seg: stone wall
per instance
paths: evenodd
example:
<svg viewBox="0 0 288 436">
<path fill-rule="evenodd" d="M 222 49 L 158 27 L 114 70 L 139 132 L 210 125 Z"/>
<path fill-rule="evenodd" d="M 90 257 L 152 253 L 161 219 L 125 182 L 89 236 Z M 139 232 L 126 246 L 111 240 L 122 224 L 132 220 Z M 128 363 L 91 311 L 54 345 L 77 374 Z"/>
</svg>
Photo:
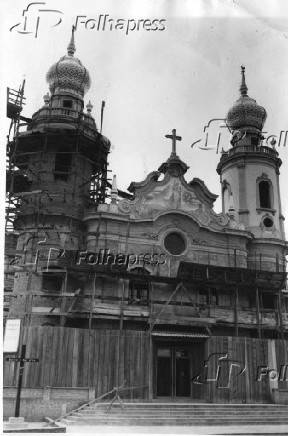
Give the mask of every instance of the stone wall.
<svg viewBox="0 0 288 436">
<path fill-rule="evenodd" d="M 61 415 L 69 412 L 94 399 L 95 397 L 95 389 L 83 388 L 57 388 L 47 386 L 43 388 L 23 388 L 21 393 L 20 416 L 25 417 L 25 420 L 30 421 L 42 421 L 46 417 L 54 419 L 58 418 Z M 3 387 L 3 419 L 6 420 L 15 414 L 15 406 L 17 390 L 16 387 Z"/>
</svg>

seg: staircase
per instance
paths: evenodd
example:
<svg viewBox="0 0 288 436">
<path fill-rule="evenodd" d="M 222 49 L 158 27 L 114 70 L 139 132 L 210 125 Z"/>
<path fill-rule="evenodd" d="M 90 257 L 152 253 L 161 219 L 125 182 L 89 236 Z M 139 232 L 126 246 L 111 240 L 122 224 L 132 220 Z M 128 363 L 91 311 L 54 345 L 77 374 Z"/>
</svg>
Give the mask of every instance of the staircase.
<svg viewBox="0 0 288 436">
<path fill-rule="evenodd" d="M 214 404 L 172 403 L 160 403 L 125 403 L 123 411 L 119 404 L 115 404 L 108 410 L 109 403 L 101 403 L 89 405 L 79 411 L 75 411 L 66 418 L 62 418 L 61 422 L 66 425 L 98 425 L 157 426 L 169 425 L 180 426 L 193 426 L 254 425 L 287 425 L 288 430 L 288 405 L 260 404 Z"/>
</svg>

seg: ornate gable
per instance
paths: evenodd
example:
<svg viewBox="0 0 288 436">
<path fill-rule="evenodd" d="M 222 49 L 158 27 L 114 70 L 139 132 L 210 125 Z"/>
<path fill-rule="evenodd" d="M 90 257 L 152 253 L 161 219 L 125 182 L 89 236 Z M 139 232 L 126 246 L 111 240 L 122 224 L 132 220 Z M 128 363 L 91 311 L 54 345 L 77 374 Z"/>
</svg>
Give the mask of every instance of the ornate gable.
<svg viewBox="0 0 288 436">
<path fill-rule="evenodd" d="M 134 199 L 124 199 L 118 203 L 118 210 L 120 214 L 129 215 L 131 219 L 141 220 L 150 219 L 155 220 L 160 214 L 175 213 L 182 213 L 191 217 L 201 226 L 208 227 L 215 230 L 220 230 L 224 227 L 232 228 L 240 230 L 246 230 L 243 224 L 238 223 L 226 214 L 216 214 L 213 209 L 213 204 L 217 197 L 209 191 L 204 182 L 199 179 L 195 178 L 188 184 L 185 180 L 183 174 L 189 168 L 175 155 L 171 156 L 166 163 L 161 165 L 158 172 L 155 171 L 149 174 L 144 181 L 137 183 L 133 182 L 129 187 L 130 192 L 134 193 Z M 159 180 L 162 171 L 164 174 L 164 179 L 160 181 Z"/>
</svg>

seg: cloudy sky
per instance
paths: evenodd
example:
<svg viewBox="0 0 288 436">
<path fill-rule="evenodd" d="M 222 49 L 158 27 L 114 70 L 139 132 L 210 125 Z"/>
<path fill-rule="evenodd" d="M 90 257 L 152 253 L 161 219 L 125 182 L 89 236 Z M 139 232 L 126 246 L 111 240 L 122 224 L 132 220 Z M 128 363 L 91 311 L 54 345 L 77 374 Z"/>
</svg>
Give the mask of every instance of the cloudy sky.
<svg viewBox="0 0 288 436">
<path fill-rule="evenodd" d="M 18 88 L 25 77 L 26 81 L 25 95 L 27 103 L 23 114 L 29 117 L 43 105 L 43 96 L 48 90 L 45 75 L 50 66 L 66 53 L 66 48 L 70 38 L 71 27 L 79 16 L 75 37 L 77 50 L 76 55 L 90 72 L 92 85 L 85 98 L 85 104 L 90 100 L 94 106 L 93 115 L 100 126 L 101 100 L 106 101 L 103 132 L 111 141 L 110 168 L 117 176 L 119 189 L 127 189 L 131 181 L 140 181 L 150 172 L 157 169 L 170 155 L 172 143 L 164 137 L 175 127 L 183 142 L 178 144 L 177 153 L 190 167 L 186 177 L 189 182 L 193 177 L 202 178 L 213 193 L 220 194 L 220 185 L 216 167 L 220 158 L 215 149 L 205 151 L 190 145 L 199 139 L 204 146 L 204 127 L 212 118 L 225 118 L 227 111 L 239 96 L 240 66 L 245 65 L 248 94 L 267 109 L 268 117 L 265 127 L 266 135 L 279 135 L 281 130 L 288 131 L 288 3 L 283 0 L 149 0 L 47 0 L 31 6 L 29 12 L 22 14 L 30 1 L 16 0 L 2 0 L 1 37 L 1 74 L 4 91 L 1 101 L 5 101 L 5 87 Z M 283 164 L 281 168 L 281 188 L 284 213 L 288 218 L 288 140 L 286 148 L 281 145 L 279 151 Z M 125 30 L 129 20 L 164 20 L 165 30 Z M 124 20 L 125 29 L 91 29 L 101 14 L 108 15 L 107 19 Z M 9 122 L 1 123 L 1 148 L 4 153 Z M 219 129 L 216 123 L 210 133 L 208 146 L 215 144 Z M 228 137 L 222 128 L 221 147 L 227 147 Z M 60 12 L 37 12 L 41 9 L 55 10 Z M 216 200 L 216 211 L 220 211 L 220 201 Z M 27 19 L 25 31 L 23 19 L 26 15 Z M 63 22 L 55 26 L 60 16 Z M 40 17 L 36 36 L 37 17 Z"/>
</svg>

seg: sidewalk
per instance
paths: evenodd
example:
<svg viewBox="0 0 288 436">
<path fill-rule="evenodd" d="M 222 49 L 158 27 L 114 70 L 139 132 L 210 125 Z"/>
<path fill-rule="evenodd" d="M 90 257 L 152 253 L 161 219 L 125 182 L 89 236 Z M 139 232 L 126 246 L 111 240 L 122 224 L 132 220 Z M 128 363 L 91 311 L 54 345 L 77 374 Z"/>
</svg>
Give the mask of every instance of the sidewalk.
<svg viewBox="0 0 288 436">
<path fill-rule="evenodd" d="M 99 435 L 103 434 L 107 435 L 120 434 L 147 434 L 151 435 L 158 434 L 182 434 L 203 435 L 265 435 L 269 434 L 274 436 L 279 435 L 284 435 L 288 436 L 288 426 L 286 425 L 272 426 L 274 425 L 252 426 L 199 426 L 195 427 L 189 426 L 121 426 L 76 426 L 67 426 L 66 429 L 67 434 L 72 433 L 82 435 L 93 433 Z"/>
<path fill-rule="evenodd" d="M 66 427 L 66 433 L 68 434 L 89 435 L 93 433 L 98 435 L 129 434 L 145 435 L 170 434 L 178 435 L 179 434 L 190 434 L 195 436 L 212 435 L 256 435 L 260 436 L 269 435 L 278 436 L 276 435 L 288 436 L 288 426 L 284 425 L 242 426 L 199 426 L 195 427 L 189 426 L 108 426 L 81 426 L 74 425 Z M 29 428 L 25 431 L 17 431 L 9 432 L 10 435 L 18 435 L 22 433 L 29 433 L 32 429 L 34 435 L 38 434 L 41 435 L 41 428 L 43 428 L 45 424 L 44 422 L 28 422 Z M 61 428 L 66 426 L 60 424 Z M 35 430 L 39 430 L 39 432 L 35 433 Z M 5 422 L 4 424 L 4 432 L 5 430 Z M 46 431 L 49 430 L 45 426 Z M 54 434 L 52 433 L 45 433 L 46 434 Z"/>
</svg>

